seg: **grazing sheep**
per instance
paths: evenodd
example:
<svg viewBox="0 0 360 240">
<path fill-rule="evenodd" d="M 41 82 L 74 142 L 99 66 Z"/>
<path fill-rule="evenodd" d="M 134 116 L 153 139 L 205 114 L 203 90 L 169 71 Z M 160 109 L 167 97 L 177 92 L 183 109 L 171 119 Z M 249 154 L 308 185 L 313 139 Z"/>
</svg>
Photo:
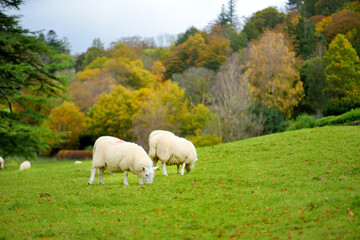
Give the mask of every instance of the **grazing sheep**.
<svg viewBox="0 0 360 240">
<path fill-rule="evenodd" d="M 174 136 L 175 136 L 172 132 L 164 130 L 155 130 L 151 132 L 149 136 L 149 144 L 150 146 L 151 139 L 155 136 L 159 134 L 168 134 Z"/>
<path fill-rule="evenodd" d="M 25 162 L 21 163 L 20 168 L 20 170 L 30 169 L 31 165 L 29 161 L 23 161 Z"/>
<path fill-rule="evenodd" d="M 75 161 L 75 164 L 82 164 L 82 161 Z"/>
<path fill-rule="evenodd" d="M 190 172 L 194 166 L 194 165 L 197 160 L 197 155 L 196 150 L 193 144 L 189 141 L 183 138 L 174 135 L 164 134 L 158 134 L 151 139 L 150 146 L 149 154 L 155 167 L 159 159 L 161 162 L 161 164 L 163 175 L 167 176 L 166 165 L 177 165 L 177 173 L 183 175 L 184 173 L 184 167 L 188 173 Z M 182 167 L 180 172 L 179 170 L 180 164 Z"/>
<path fill-rule="evenodd" d="M 0 170 L 3 170 L 4 168 L 4 160 L 1 156 L 0 158 Z"/>
<path fill-rule="evenodd" d="M 89 186 L 94 182 L 96 168 L 98 171 L 100 184 L 104 184 L 103 175 L 105 169 L 111 173 L 124 172 L 124 185 L 129 185 L 127 180 L 128 172 L 129 171 L 139 176 L 139 184 L 143 184 L 143 179 L 146 184 L 151 184 L 153 180 L 157 167 L 152 167 L 152 162 L 142 147 L 134 143 L 126 142 L 117 138 L 109 136 L 104 136 L 97 139 L 94 145 L 93 152 L 93 159 L 92 163 L 91 176 L 89 182 Z"/>
</svg>

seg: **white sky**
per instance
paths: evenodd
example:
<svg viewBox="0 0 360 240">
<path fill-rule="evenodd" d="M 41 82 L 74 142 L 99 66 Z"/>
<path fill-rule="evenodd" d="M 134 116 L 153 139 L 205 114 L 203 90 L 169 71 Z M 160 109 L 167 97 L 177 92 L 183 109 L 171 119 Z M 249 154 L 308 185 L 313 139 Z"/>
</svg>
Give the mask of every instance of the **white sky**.
<svg viewBox="0 0 360 240">
<path fill-rule="evenodd" d="M 135 36 L 148 37 L 156 37 L 163 34 L 177 35 L 186 31 L 190 26 L 194 26 L 199 29 L 203 29 L 212 21 L 216 19 L 221 9 L 222 4 L 227 5 L 228 0 L 24 0 L 24 4 L 20 6 L 20 10 L 8 12 L 8 14 L 22 15 L 20 22 L 23 27 L 32 31 L 37 31 L 44 30 L 45 35 L 50 30 L 54 30 L 57 34 L 59 39 L 66 37 L 70 43 L 73 54 L 85 52 L 89 46 L 90 47 L 94 38 L 99 38 L 105 44 L 105 48 L 109 47 L 111 42 L 115 41 L 123 37 Z M 237 0 L 237 14 L 240 18 L 244 16 L 248 17 L 257 11 L 270 6 L 274 6 L 283 9 L 287 0 Z"/>
</svg>

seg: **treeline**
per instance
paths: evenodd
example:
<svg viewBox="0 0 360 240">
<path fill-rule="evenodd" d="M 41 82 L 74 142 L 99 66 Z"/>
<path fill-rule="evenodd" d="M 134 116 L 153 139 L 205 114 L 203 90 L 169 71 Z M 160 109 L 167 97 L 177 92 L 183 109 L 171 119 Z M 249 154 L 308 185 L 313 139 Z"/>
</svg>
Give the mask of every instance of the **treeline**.
<svg viewBox="0 0 360 240">
<path fill-rule="evenodd" d="M 360 5 L 359 1 L 289 0 L 287 14 L 271 7 L 256 12 L 243 23 L 243 28 L 239 30 L 239 18 L 236 14 L 236 0 L 231 0 L 219 10 L 219 15 L 204 29 L 190 27 L 178 36 L 170 47 L 156 46 L 152 40 L 135 37 L 119 39 L 106 50 L 100 39 L 95 39 L 86 52 L 77 56 L 69 55 L 69 45 L 66 39 L 59 40 L 54 31 L 33 37 L 46 44 L 50 51 L 38 55 L 44 67 L 66 91 L 52 90 L 47 94 L 66 97 L 66 101 L 54 99 L 52 107 L 36 106 L 30 97 L 39 94 L 31 87 L 23 87 L 21 83 L 13 84 L 20 87 L 15 96 L 27 96 L 27 102 L 22 101 L 22 107 L 17 108 L 17 97 L 8 96 L 1 101 L 2 115 L 11 116 L 41 107 L 42 117 L 26 121 L 23 125 L 42 128 L 44 146 L 31 149 L 83 149 L 100 135 L 111 135 L 130 141 L 135 141 L 146 148 L 148 135 L 153 129 L 165 129 L 187 138 L 199 146 L 215 144 L 276 132 L 283 130 L 283 122 L 304 113 L 311 114 L 317 117 L 332 115 L 338 115 L 360 106 L 360 80 L 359 57 Z M 8 127 L 11 121 L 5 120 L 3 125 Z"/>
</svg>

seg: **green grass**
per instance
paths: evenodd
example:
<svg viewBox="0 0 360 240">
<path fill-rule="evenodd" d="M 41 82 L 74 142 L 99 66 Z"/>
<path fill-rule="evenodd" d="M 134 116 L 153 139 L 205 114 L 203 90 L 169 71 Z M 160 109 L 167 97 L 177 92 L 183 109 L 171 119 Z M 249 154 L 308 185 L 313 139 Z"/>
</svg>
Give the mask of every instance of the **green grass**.
<svg viewBox="0 0 360 240">
<path fill-rule="evenodd" d="M 109 175 L 104 176 L 105 185 L 98 185 L 98 175 L 92 187 L 87 185 L 90 175 L 91 161 L 86 161 L 81 165 L 75 165 L 73 161 L 64 161 L 58 162 L 51 160 L 34 162 L 31 169 L 18 172 L 19 162 L 7 160 L 5 170 L 0 173 L 0 239 L 25 239 L 40 238 L 75 239 L 219 239 L 360 239 L 360 127 L 346 127 L 342 126 L 307 129 L 276 134 L 215 146 L 199 148 L 198 153 L 199 160 L 192 172 L 183 176 L 177 175 L 175 166 L 168 167 L 168 177 L 163 176 L 157 170 L 153 185 L 139 186 L 135 175 L 129 174 L 129 186 L 122 186 L 123 174 Z"/>
</svg>

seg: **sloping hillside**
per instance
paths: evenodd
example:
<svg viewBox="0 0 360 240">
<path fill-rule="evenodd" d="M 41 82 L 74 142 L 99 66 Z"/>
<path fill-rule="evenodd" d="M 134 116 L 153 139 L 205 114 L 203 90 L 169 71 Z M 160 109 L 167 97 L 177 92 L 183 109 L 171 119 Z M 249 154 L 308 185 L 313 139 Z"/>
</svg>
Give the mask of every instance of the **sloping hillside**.
<svg viewBox="0 0 360 240">
<path fill-rule="evenodd" d="M 168 166 L 168 177 L 163 176 L 157 170 L 153 185 L 138 186 L 137 177 L 131 174 L 129 178 L 129 186 L 122 186 L 123 174 L 104 175 L 105 185 L 99 185 L 97 175 L 93 186 L 87 186 L 92 162 L 88 161 L 81 165 L 74 165 L 73 161 L 52 163 L 35 163 L 30 170 L 18 172 L 18 163 L 8 161 L 8 167 L 0 173 L 0 222 L 0 238 L 10 239 L 33 238 L 82 239 L 99 238 L 170 239 L 221 239 L 360 239 L 360 127 L 325 127 L 281 133 L 220 145 L 198 149 L 199 160 L 192 172 L 183 176 L 177 175 L 175 166 Z"/>
</svg>

